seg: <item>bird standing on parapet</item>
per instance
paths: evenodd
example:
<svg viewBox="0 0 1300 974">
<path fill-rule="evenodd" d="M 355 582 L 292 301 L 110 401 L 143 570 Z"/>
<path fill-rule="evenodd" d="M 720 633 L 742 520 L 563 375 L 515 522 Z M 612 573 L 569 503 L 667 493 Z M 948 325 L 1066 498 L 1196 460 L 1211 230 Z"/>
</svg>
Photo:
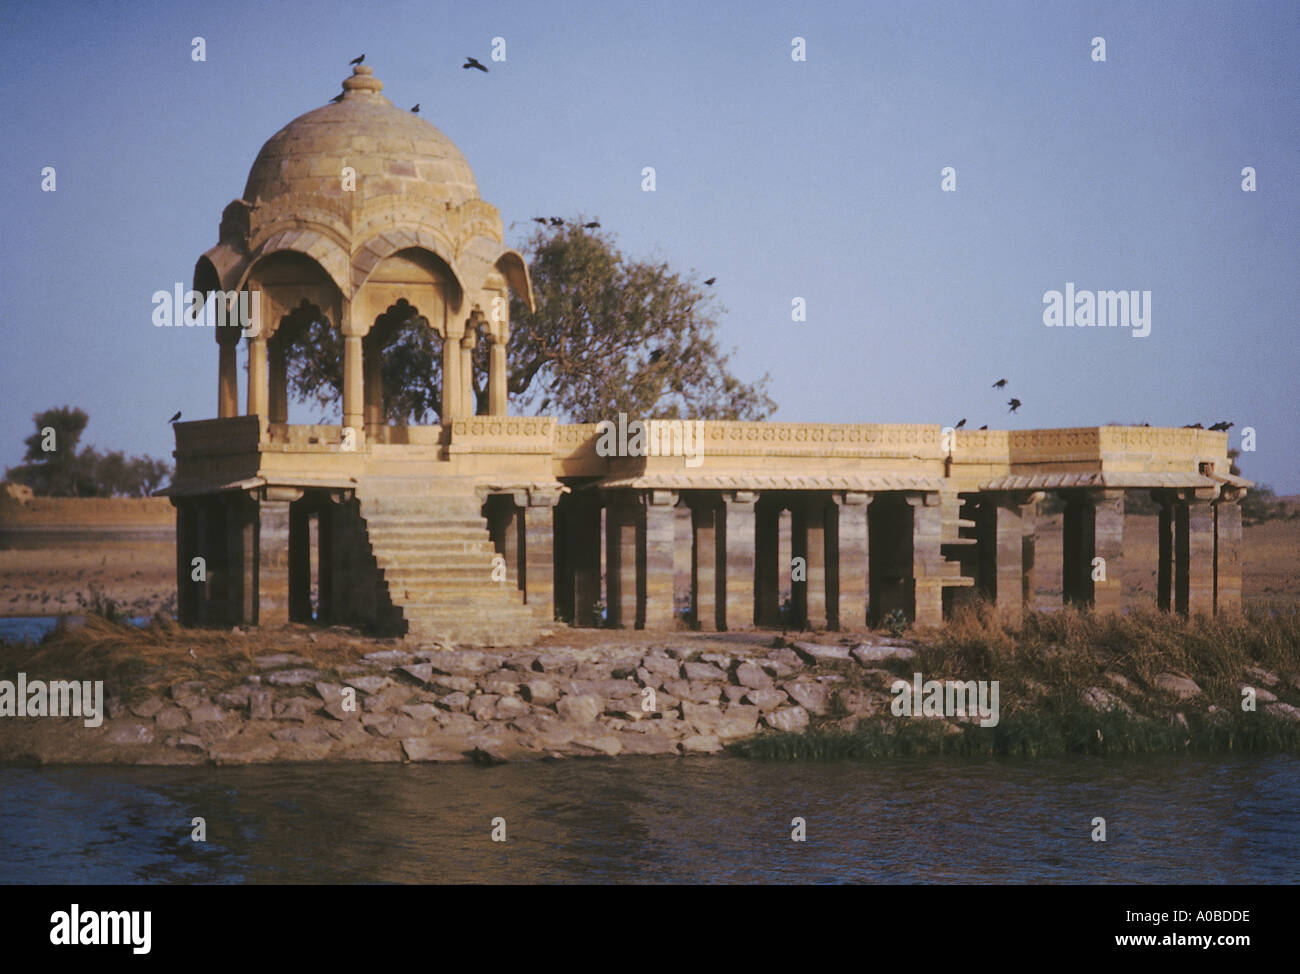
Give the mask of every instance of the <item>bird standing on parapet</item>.
<svg viewBox="0 0 1300 974">
<path fill-rule="evenodd" d="M 1208 427 L 1210 431 L 1226 431 L 1236 424 L 1232 422 L 1220 421 Z"/>
<path fill-rule="evenodd" d="M 1019 399 L 1014 397 L 1008 401 L 1009 412 L 1016 413 L 1022 404 L 1022 403 Z"/>
<path fill-rule="evenodd" d="M 962 429 L 966 425 L 967 419 L 963 418 L 955 425 L 954 429 Z"/>
<path fill-rule="evenodd" d="M 419 113 L 420 105 L 421 104 L 417 103 L 409 110 L 413 113 Z"/>
<path fill-rule="evenodd" d="M 707 286 L 712 286 L 716 282 L 717 278 L 715 277 L 711 277 L 703 282 Z"/>
<path fill-rule="evenodd" d="M 174 415 L 169 421 L 169 424 L 177 422 L 181 418 L 182 412 L 178 410 Z"/>
<path fill-rule="evenodd" d="M 364 52 L 362 55 L 350 61 L 349 64 L 354 66 L 359 65 L 364 62 L 366 54 L 365 56 Z"/>
<path fill-rule="evenodd" d="M 474 68 L 486 73 L 490 70 L 489 69 L 472 57 L 466 57 L 466 63 L 461 67 L 464 69 L 469 69 Z"/>
</svg>

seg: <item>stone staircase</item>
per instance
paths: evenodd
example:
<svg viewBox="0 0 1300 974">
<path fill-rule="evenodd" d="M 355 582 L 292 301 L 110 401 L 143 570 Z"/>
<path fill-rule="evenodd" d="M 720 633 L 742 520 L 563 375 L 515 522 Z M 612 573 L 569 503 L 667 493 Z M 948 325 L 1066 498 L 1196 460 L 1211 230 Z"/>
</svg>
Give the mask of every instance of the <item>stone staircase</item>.
<svg viewBox="0 0 1300 974">
<path fill-rule="evenodd" d="M 380 627 L 419 640 L 438 640 L 479 645 L 507 645 L 533 642 L 547 621 L 526 604 L 510 570 L 505 581 L 493 581 L 494 549 L 482 511 L 482 501 L 471 482 L 451 478 L 389 475 L 359 478 L 356 493 L 378 572 L 378 583 L 386 592 L 388 606 Z"/>
<path fill-rule="evenodd" d="M 944 588 L 972 588 L 976 587 L 978 571 L 974 561 L 977 551 L 976 521 L 969 517 L 966 502 L 955 492 L 942 491 L 940 495 L 940 506 L 942 518 L 941 541 L 943 580 Z"/>
</svg>

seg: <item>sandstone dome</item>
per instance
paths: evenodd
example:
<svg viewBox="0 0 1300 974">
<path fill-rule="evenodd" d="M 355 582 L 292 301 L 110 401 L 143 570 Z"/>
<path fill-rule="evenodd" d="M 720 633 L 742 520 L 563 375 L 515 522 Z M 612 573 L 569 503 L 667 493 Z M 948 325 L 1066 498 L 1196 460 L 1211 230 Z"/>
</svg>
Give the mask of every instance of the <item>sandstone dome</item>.
<svg viewBox="0 0 1300 974">
<path fill-rule="evenodd" d="M 336 101 L 297 117 L 264 143 L 250 171 L 242 198 L 254 204 L 292 193 L 340 198 L 348 195 L 356 205 L 376 197 L 417 192 L 439 198 L 453 206 L 479 197 L 475 177 L 464 155 L 447 136 L 417 114 L 394 106 L 381 92 L 383 85 L 369 66 L 359 65 L 343 83 L 343 95 Z M 343 191 L 341 175 L 346 165 L 356 170 L 356 193 Z"/>
</svg>

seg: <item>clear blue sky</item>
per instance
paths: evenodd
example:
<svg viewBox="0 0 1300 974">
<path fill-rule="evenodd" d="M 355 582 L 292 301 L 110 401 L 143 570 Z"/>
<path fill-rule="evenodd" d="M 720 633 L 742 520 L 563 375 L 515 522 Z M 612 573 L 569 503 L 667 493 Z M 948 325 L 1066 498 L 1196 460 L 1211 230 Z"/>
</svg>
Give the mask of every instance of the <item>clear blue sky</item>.
<svg viewBox="0 0 1300 974">
<path fill-rule="evenodd" d="M 81 405 L 92 417 L 85 439 L 101 448 L 171 457 L 170 415 L 215 416 L 217 350 L 210 330 L 153 328 L 151 294 L 191 279 L 195 259 L 215 242 L 222 207 L 240 194 L 258 147 L 287 121 L 336 95 L 350 59 L 364 51 L 395 105 L 415 104 L 463 150 L 517 245 L 540 214 L 597 216 L 625 252 L 718 278 L 723 339 L 742 378 L 771 372 L 779 420 L 983 423 L 1011 428 L 1230 420 L 1257 429 L 1257 452 L 1242 459 L 1244 473 L 1283 492 L 1300 492 L 1300 429 L 1296 419 L 1300 5 L 1279 3 L 700 3 L 348 3 L 312 2 L 8 4 L 0 47 L 4 130 L 0 268 L 7 305 L 0 362 L 0 464 L 18 463 L 33 412 L 52 405 Z M 1076 287 L 1152 291 L 1152 334 L 1137 340 L 1125 330 L 1047 329 L 1041 321 L 1044 291 Z M 640 191 L 641 167 L 657 168 L 658 192 Z M 489 62 L 492 37 L 507 39 L 507 63 Z M 42 167 L 57 168 L 57 193 L 40 192 Z M 940 192 L 942 167 L 957 169 L 957 193 Z M 206 38 L 207 62 L 191 62 L 190 39 Z M 1258 192 L 1241 191 L 1242 167 L 1257 169 Z M 459 68 L 465 54 L 490 64 L 490 75 Z M 790 60 L 793 36 L 807 38 L 807 62 Z M 807 299 L 808 321 L 789 320 L 793 297 Z M 1106 38 L 1106 63 L 1090 60 L 1091 37 Z M 1008 417 L 1008 394 L 1026 405 Z"/>
</svg>

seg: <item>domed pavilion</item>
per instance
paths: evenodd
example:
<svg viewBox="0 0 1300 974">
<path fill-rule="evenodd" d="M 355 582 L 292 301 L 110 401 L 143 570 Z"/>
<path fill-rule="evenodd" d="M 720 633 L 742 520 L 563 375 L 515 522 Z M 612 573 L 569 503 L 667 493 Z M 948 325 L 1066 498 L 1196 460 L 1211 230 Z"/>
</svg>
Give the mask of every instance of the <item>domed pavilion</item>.
<svg viewBox="0 0 1300 974">
<path fill-rule="evenodd" d="M 610 418 L 602 424 L 560 424 L 555 417 L 509 416 L 507 368 L 510 296 L 533 307 L 527 262 L 505 244 L 501 214 L 481 198 L 472 168 L 455 144 L 422 116 L 393 106 L 369 66 L 360 65 L 331 102 L 294 119 L 264 143 L 239 197 L 224 208 L 216 244 L 196 261 L 193 288 L 222 308 L 248 307 L 249 320 L 218 328 L 217 418 L 176 424 L 176 478 L 166 491 L 177 508 L 178 608 L 183 624 L 262 625 L 292 621 L 342 623 L 381 633 L 494 644 L 526 643 L 554 624 L 732 629 L 783 625 L 858 630 L 897 611 L 920 625 L 937 624 L 952 607 L 978 594 L 994 603 L 1013 626 L 1044 584 L 1058 599 L 1117 612 L 1138 564 L 1125 554 L 1126 497 L 1149 494 L 1159 509 L 1156 601 L 1178 612 L 1237 610 L 1240 602 L 1240 497 L 1249 484 L 1231 473 L 1225 432 L 1116 426 L 1027 431 L 955 430 L 928 424 L 800 424 Z M 439 349 L 441 391 L 436 425 L 415 425 L 395 407 L 383 383 L 385 356 L 412 329 Z M 343 412 L 338 425 L 289 423 L 290 378 L 308 344 L 337 355 Z M 1035 512 L 1048 492 L 1061 496 L 1065 524 L 1059 574 L 1035 559 Z M 248 368 L 242 412 L 236 349 L 246 343 Z"/>
</svg>

